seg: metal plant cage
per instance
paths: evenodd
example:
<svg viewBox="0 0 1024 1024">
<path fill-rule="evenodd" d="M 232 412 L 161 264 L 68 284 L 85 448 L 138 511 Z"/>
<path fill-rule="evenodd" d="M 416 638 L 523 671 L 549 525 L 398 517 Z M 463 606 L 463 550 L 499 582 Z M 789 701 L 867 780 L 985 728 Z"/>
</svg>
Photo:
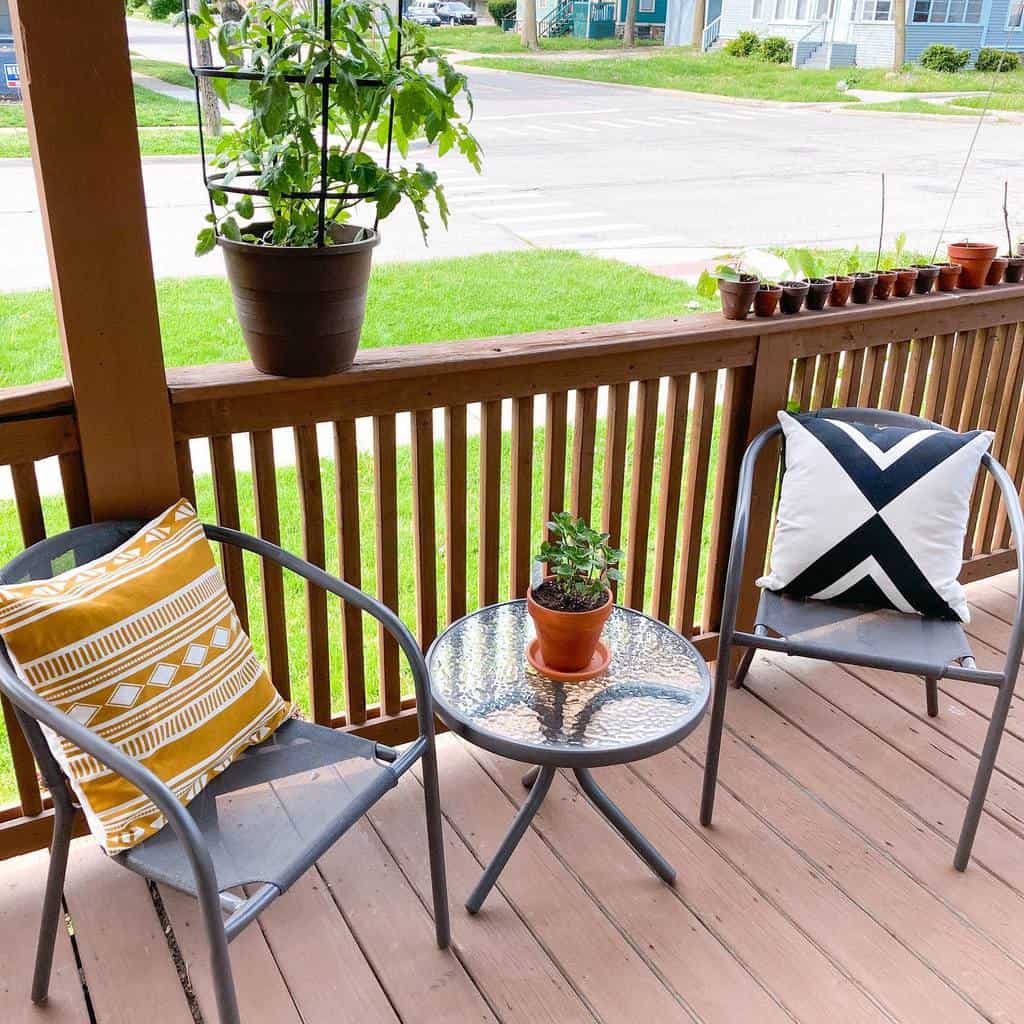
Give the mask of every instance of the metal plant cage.
<svg viewBox="0 0 1024 1024">
<path fill-rule="evenodd" d="M 269 190 L 233 183 L 240 178 L 256 178 L 260 172 L 254 169 L 238 171 L 231 182 L 225 183 L 226 172 L 211 173 L 207 157 L 207 144 L 200 84 L 203 79 L 222 79 L 242 81 L 263 80 L 263 72 L 242 68 L 235 70 L 220 66 L 196 64 L 189 0 L 182 0 L 186 37 L 188 66 L 193 76 L 198 125 L 200 154 L 204 182 L 208 195 L 215 233 L 219 236 L 213 193 L 218 192 L 269 199 Z M 318 210 L 317 247 L 326 245 L 327 202 L 337 200 L 347 207 L 361 201 L 376 199 L 377 192 L 329 191 L 326 186 L 329 149 L 329 124 L 330 88 L 339 81 L 333 74 L 329 57 L 324 73 L 307 80 L 306 75 L 296 73 L 282 76 L 287 83 L 318 85 L 321 93 L 320 160 L 319 189 L 311 192 L 281 192 L 281 199 L 317 200 Z M 315 25 L 321 26 L 328 54 L 331 50 L 333 0 L 310 0 Z M 391 169 L 395 105 L 393 97 L 388 106 L 387 137 L 385 152 L 385 168 Z M 404 0 L 397 0 L 397 21 L 398 29 L 395 58 L 397 64 L 401 60 L 403 14 Z M 384 82 L 380 79 L 357 79 L 355 84 L 360 88 L 383 88 Z M 379 215 L 375 215 L 374 232 L 378 229 Z"/>
</svg>

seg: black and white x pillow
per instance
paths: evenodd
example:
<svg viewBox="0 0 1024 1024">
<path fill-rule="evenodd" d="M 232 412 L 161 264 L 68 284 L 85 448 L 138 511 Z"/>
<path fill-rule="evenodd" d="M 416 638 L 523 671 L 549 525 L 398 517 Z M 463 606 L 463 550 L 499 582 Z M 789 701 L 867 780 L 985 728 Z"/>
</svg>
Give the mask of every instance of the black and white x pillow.
<svg viewBox="0 0 1024 1024">
<path fill-rule="evenodd" d="M 778 414 L 785 438 L 785 468 L 769 572 L 757 585 L 793 596 L 895 609 L 939 618 L 969 620 L 965 593 L 958 581 L 972 493 L 981 459 L 991 444 L 992 432 L 977 431 L 961 434 L 947 431 L 872 426 L 782 412 Z"/>
</svg>

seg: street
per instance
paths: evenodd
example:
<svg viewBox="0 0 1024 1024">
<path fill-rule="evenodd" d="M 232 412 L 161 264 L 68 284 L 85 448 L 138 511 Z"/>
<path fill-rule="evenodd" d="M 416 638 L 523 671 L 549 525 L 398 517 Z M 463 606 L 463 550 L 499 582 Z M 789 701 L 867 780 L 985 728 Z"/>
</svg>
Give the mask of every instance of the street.
<svg viewBox="0 0 1024 1024">
<path fill-rule="evenodd" d="M 426 248 L 411 213 L 405 210 L 386 221 L 377 260 L 417 260 L 530 247 L 570 248 L 653 267 L 694 265 L 723 251 L 783 244 L 876 246 L 878 240 L 879 174 L 885 172 L 888 185 L 886 242 L 906 231 L 910 246 L 932 252 L 977 121 L 972 117 L 922 117 L 731 101 L 466 67 L 477 107 L 473 127 L 484 149 L 484 171 L 479 177 L 456 155 L 441 160 L 421 146 L 409 158 L 439 168 L 453 214 L 448 232 L 436 222 Z M 193 257 L 194 238 L 207 207 L 197 157 L 156 157 L 143 161 L 155 268 L 158 277 L 222 273 L 219 256 Z M 984 123 L 945 237 L 1002 240 L 1002 184 L 1024 164 L 1024 130 L 1019 123 Z M 0 161 L 0 235 L 6 240 L 1 289 L 47 288 L 49 276 L 31 166 L 27 160 Z M 132 51 L 162 59 L 173 57 L 180 30 L 147 22 L 132 31 Z M 1017 233 L 1024 231 L 1024 190 L 1017 191 Z"/>
</svg>

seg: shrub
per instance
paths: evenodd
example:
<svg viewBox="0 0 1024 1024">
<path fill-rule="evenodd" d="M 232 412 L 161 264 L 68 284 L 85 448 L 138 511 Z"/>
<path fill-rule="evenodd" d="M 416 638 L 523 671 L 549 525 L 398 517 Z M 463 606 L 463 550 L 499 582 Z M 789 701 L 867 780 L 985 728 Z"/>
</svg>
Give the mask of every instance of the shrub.
<svg viewBox="0 0 1024 1024">
<path fill-rule="evenodd" d="M 757 54 L 760 59 L 769 63 L 778 64 L 787 64 L 791 62 L 793 55 L 793 45 L 782 36 L 770 36 L 761 41 Z"/>
<path fill-rule="evenodd" d="M 724 49 L 727 54 L 734 57 L 747 58 L 753 56 L 758 50 L 760 43 L 758 35 L 752 31 L 741 31 L 737 37 L 726 43 Z"/>
<path fill-rule="evenodd" d="M 156 20 L 164 20 L 182 11 L 182 6 L 179 0 L 148 0 L 148 9 L 150 17 Z"/>
<path fill-rule="evenodd" d="M 981 48 L 978 54 L 975 65 L 976 70 L 984 72 L 1009 72 L 1020 68 L 1020 61 L 1017 54 L 1000 50 L 992 47 Z"/>
<path fill-rule="evenodd" d="M 966 50 L 958 50 L 952 46 L 943 44 L 932 44 L 923 51 L 920 58 L 920 64 L 927 69 L 939 72 L 955 73 L 964 69 L 970 59 L 970 52 Z"/>
<path fill-rule="evenodd" d="M 497 25 L 501 25 L 504 19 L 515 14 L 517 6 L 515 0 L 489 0 L 487 7 L 491 17 Z"/>
</svg>

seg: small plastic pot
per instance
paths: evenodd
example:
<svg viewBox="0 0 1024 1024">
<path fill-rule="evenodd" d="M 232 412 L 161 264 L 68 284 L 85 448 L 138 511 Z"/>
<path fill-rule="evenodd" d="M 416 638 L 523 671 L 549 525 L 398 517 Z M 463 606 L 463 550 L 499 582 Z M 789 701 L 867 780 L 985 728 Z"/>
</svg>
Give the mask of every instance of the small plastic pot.
<svg viewBox="0 0 1024 1024">
<path fill-rule="evenodd" d="M 896 268 L 896 281 L 893 294 L 898 298 L 904 298 L 909 296 L 913 293 L 916 280 L 918 273 L 916 269 L 912 268 Z"/>
<path fill-rule="evenodd" d="M 782 293 L 782 287 L 762 281 L 754 297 L 754 314 L 759 317 L 771 317 L 777 311 Z"/>
<path fill-rule="evenodd" d="M 877 274 L 870 272 L 858 272 L 853 275 L 853 285 L 851 299 L 854 304 L 868 304 L 872 299 L 878 278 Z"/>
<path fill-rule="evenodd" d="M 853 278 L 846 275 L 833 275 L 828 278 L 832 283 L 832 289 L 828 297 L 828 303 L 830 306 L 839 307 L 846 305 L 849 301 L 853 286 Z"/>
<path fill-rule="evenodd" d="M 1004 281 L 1007 283 L 1019 283 L 1024 280 L 1024 255 L 1008 257 L 1008 262 L 1004 274 Z"/>
<path fill-rule="evenodd" d="M 1004 256 L 996 256 L 993 261 L 986 276 L 985 285 L 997 285 L 1002 283 L 1008 264 L 1008 258 Z"/>
<path fill-rule="evenodd" d="M 723 315 L 726 319 L 735 320 L 745 320 L 748 315 L 755 295 L 760 283 L 758 278 L 754 275 L 742 274 L 739 281 L 719 279 L 718 283 Z"/>
<path fill-rule="evenodd" d="M 888 300 L 891 296 L 897 280 L 897 272 L 890 270 L 881 270 L 877 272 L 877 281 L 873 292 L 875 300 Z"/>
<path fill-rule="evenodd" d="M 938 264 L 939 274 L 936 287 L 939 292 L 949 292 L 957 289 L 962 272 L 962 268 L 959 264 L 951 263 Z"/>
<path fill-rule="evenodd" d="M 976 289 L 985 285 L 987 275 L 997 252 L 997 246 L 990 243 L 964 241 L 948 245 L 948 257 L 950 262 L 960 264 L 963 269 L 959 285 L 963 289 Z"/>
<path fill-rule="evenodd" d="M 931 292 L 938 278 L 940 270 L 939 266 L 931 264 L 913 266 L 917 271 L 917 277 L 914 283 L 914 290 L 916 294 L 923 295 Z"/>
<path fill-rule="evenodd" d="M 806 308 L 810 310 L 822 310 L 825 305 L 833 286 L 832 281 L 826 278 L 810 278 L 805 279 L 808 285 L 808 291 L 805 302 Z"/>
<path fill-rule="evenodd" d="M 782 292 L 780 303 L 782 313 L 790 315 L 800 312 L 809 290 L 809 284 L 805 281 L 782 281 L 780 285 Z"/>
</svg>

